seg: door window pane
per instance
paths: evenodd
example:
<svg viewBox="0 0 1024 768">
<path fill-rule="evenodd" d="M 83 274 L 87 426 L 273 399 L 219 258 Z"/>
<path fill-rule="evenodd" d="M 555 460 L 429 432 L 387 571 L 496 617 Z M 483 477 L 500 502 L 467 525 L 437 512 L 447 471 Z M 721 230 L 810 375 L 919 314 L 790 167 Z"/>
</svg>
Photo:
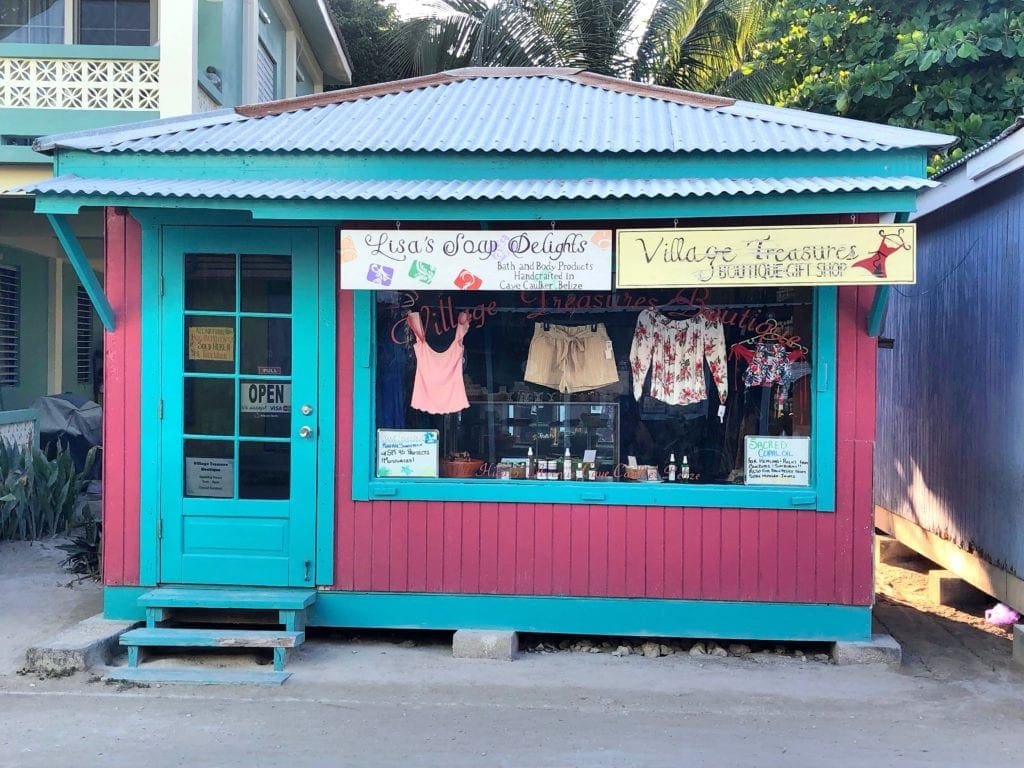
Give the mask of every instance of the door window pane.
<svg viewBox="0 0 1024 768">
<path fill-rule="evenodd" d="M 291 412 L 291 382 L 276 380 L 244 380 L 240 381 L 239 401 L 240 405 L 239 422 L 240 434 L 244 436 L 269 437 L 286 437 L 290 434 Z"/>
<path fill-rule="evenodd" d="M 235 345 L 235 318 L 215 316 L 185 316 L 185 371 L 192 373 L 234 373 L 236 356 Z"/>
<path fill-rule="evenodd" d="M 239 447 L 239 498 L 250 499 L 288 499 L 290 495 L 290 443 L 240 442 Z"/>
<path fill-rule="evenodd" d="M 234 379 L 195 378 L 189 377 L 184 381 L 184 429 L 186 434 L 213 435 L 234 435 Z"/>
<path fill-rule="evenodd" d="M 241 312 L 277 313 L 291 313 L 291 256 L 257 255 L 242 255 L 241 260 Z"/>
<path fill-rule="evenodd" d="M 234 443 L 230 441 L 196 440 L 186 440 L 184 444 L 184 481 L 185 495 L 192 497 L 229 498 L 234 497 Z"/>
<path fill-rule="evenodd" d="M 232 312 L 236 310 L 236 271 L 235 256 L 231 254 L 185 254 L 185 310 L 190 311 L 215 311 Z"/>
<path fill-rule="evenodd" d="M 291 374 L 291 320 L 283 318 L 256 318 L 244 317 L 240 319 L 241 329 L 241 373 L 246 374 L 287 376 Z"/>
</svg>

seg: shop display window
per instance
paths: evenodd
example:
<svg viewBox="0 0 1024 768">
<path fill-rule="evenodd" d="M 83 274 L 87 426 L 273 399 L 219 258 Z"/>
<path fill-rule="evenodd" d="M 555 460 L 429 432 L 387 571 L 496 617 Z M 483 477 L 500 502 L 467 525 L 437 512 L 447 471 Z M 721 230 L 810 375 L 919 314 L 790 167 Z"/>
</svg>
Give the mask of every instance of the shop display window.
<svg viewBox="0 0 1024 768">
<path fill-rule="evenodd" d="M 379 292 L 375 293 L 377 478 L 451 477 L 471 482 L 660 482 L 720 485 L 809 485 L 815 292 L 809 287 L 623 290 L 602 293 L 512 292 Z M 413 441 L 392 440 L 410 434 Z"/>
</svg>

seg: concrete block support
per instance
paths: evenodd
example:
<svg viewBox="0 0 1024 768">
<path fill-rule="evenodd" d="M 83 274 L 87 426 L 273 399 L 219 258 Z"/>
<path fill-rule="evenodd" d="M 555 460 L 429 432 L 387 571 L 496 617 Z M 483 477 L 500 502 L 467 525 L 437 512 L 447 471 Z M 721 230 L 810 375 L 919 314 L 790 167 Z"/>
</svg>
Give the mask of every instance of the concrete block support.
<svg viewBox="0 0 1024 768">
<path fill-rule="evenodd" d="M 1015 663 L 1024 669 L 1024 624 L 1018 624 L 1013 627 L 1012 659 Z"/>
<path fill-rule="evenodd" d="M 840 641 L 833 644 L 832 655 L 833 661 L 838 665 L 846 665 L 881 664 L 897 670 L 901 666 L 902 654 L 900 645 L 889 634 L 873 634 L 870 641 Z"/>
<path fill-rule="evenodd" d="M 46 675 L 63 676 L 86 670 L 93 666 L 108 664 L 119 649 L 119 636 L 140 623 L 136 622 L 108 620 L 97 614 L 28 649 L 26 653 L 26 670 Z"/>
<path fill-rule="evenodd" d="M 463 629 L 455 632 L 453 638 L 453 657 L 458 658 L 468 658 L 502 660 L 512 661 L 518 652 L 518 633 L 513 631 L 491 630 L 479 630 Z"/>
<path fill-rule="evenodd" d="M 917 558 L 919 555 L 916 551 L 891 536 L 876 533 L 875 538 L 875 563 L 893 564 L 898 561 Z"/>
<path fill-rule="evenodd" d="M 929 570 L 928 575 L 928 592 L 929 600 L 934 604 L 953 607 L 990 601 L 990 597 L 949 570 Z"/>
</svg>

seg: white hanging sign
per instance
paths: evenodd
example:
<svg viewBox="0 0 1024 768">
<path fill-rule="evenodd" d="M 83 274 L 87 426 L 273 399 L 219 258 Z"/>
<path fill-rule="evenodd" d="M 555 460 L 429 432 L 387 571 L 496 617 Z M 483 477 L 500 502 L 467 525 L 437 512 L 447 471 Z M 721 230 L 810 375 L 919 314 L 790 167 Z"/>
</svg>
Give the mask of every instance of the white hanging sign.
<svg viewBox="0 0 1024 768">
<path fill-rule="evenodd" d="M 492 291 L 581 290 L 609 291 L 612 283 L 612 232 L 607 230 L 546 229 L 542 230 L 341 230 L 339 243 L 340 285 L 343 289 L 400 290 L 488 290 Z"/>
<path fill-rule="evenodd" d="M 748 485 L 808 486 L 810 482 L 809 467 L 810 437 L 772 437 L 747 435 L 745 439 L 745 469 L 744 482 Z"/>
<path fill-rule="evenodd" d="M 399 430 L 377 429 L 377 454 L 376 477 L 438 477 L 439 457 L 438 430 Z"/>
</svg>

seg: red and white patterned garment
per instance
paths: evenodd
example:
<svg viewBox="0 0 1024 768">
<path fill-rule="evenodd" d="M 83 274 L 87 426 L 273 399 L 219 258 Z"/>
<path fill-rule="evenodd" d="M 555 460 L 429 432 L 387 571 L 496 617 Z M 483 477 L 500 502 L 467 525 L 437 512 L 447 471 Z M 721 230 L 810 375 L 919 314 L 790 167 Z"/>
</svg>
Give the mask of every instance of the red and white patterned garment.
<svg viewBox="0 0 1024 768">
<path fill-rule="evenodd" d="M 723 327 L 720 321 L 708 319 L 702 315 L 680 320 L 673 320 L 650 308 L 642 311 L 638 319 L 630 352 L 634 396 L 638 401 L 643 393 L 643 385 L 649 370 L 651 374 L 649 396 L 671 405 L 686 405 L 707 399 L 704 371 L 705 357 L 721 403 L 725 403 L 728 392 L 726 350 Z"/>
</svg>

